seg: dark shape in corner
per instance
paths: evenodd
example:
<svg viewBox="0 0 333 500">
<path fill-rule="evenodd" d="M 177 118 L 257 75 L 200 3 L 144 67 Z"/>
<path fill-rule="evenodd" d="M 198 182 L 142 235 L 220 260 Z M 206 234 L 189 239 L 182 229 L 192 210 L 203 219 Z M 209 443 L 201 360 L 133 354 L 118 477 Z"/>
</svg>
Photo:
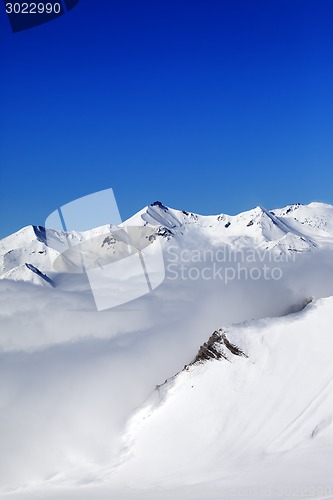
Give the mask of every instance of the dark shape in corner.
<svg viewBox="0 0 333 500">
<path fill-rule="evenodd" d="M 46 23 L 60 17 L 73 8 L 78 4 L 80 0 L 49 0 L 46 2 L 26 2 L 18 1 L 8 2 L 8 0 L 4 0 L 5 8 L 11 27 L 13 33 L 22 31 L 33 28 Z M 43 13 L 39 11 L 39 5 L 44 5 Z M 46 5 L 50 6 L 48 13 L 46 9 Z M 11 12 L 7 11 L 10 9 L 9 4 L 11 5 Z"/>
</svg>

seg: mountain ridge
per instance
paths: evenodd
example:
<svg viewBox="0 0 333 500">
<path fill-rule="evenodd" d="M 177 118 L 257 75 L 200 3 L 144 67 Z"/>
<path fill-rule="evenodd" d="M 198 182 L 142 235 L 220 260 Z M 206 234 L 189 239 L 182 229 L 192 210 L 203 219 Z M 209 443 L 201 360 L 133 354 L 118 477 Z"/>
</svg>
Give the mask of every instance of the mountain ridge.
<svg viewBox="0 0 333 500">
<path fill-rule="evenodd" d="M 236 215 L 220 214 L 207 216 L 167 207 L 158 200 L 147 206 L 124 222 L 122 227 L 136 226 L 140 228 L 149 227 L 154 228 L 156 236 L 162 240 L 176 238 L 178 244 L 185 246 L 190 242 L 194 245 L 197 238 L 198 247 L 205 242 L 209 245 L 228 245 L 234 248 L 249 246 L 277 252 L 310 252 L 316 248 L 324 245 L 333 246 L 333 206 L 328 204 L 313 202 L 307 205 L 295 204 L 270 211 L 260 206 Z M 71 231 L 67 233 L 40 226 L 27 226 L 0 241 L 0 279 L 10 279 L 28 281 L 41 285 L 49 285 L 60 267 L 66 273 L 77 267 L 77 263 L 70 262 L 61 256 L 68 245 L 73 246 L 101 236 L 110 234 L 116 227 L 111 224 L 83 232 Z M 105 250 L 97 246 L 89 251 L 98 259 L 106 255 Z M 58 270 L 54 269 L 54 261 L 58 261 Z"/>
</svg>

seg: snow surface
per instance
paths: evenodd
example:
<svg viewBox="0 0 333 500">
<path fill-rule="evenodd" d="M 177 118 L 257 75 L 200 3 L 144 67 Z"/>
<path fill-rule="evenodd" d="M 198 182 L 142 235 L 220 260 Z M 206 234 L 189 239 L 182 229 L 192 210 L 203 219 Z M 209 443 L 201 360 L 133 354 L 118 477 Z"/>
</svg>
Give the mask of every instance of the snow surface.
<svg viewBox="0 0 333 500">
<path fill-rule="evenodd" d="M 0 241 L 0 429 L 0 499 L 139 499 L 296 498 L 333 498 L 331 474 L 333 454 L 332 346 L 333 262 L 333 206 L 323 204 L 295 205 L 271 211 L 259 207 L 239 215 L 204 216 L 171 209 L 156 201 L 123 224 L 136 227 L 135 244 L 139 249 L 152 236 L 162 243 L 167 276 L 162 285 L 149 294 L 113 309 L 98 313 L 86 277 L 82 273 L 81 254 L 90 267 L 122 258 L 125 243 L 119 229 L 107 225 L 84 233 L 48 231 L 30 226 Z M 281 279 L 246 279 L 243 275 L 228 282 L 221 279 L 189 279 L 186 273 L 194 266 L 198 272 L 215 265 L 236 267 L 239 263 L 246 267 L 269 265 L 281 268 Z M 227 358 L 191 365 L 200 347 L 216 329 L 223 329 L 229 341 L 243 350 L 248 357 L 239 357 L 227 352 Z M 237 260 L 219 261 L 216 251 L 228 249 Z M 243 262 L 240 250 L 256 252 L 256 262 Z M 174 276 L 181 265 L 186 276 Z"/>
</svg>

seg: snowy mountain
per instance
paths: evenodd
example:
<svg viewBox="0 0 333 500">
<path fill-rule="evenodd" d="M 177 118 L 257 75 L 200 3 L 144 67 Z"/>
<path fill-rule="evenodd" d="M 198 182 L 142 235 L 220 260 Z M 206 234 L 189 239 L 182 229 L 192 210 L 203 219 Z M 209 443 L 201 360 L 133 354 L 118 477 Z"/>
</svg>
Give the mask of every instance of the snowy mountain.
<svg viewBox="0 0 333 500">
<path fill-rule="evenodd" d="M 300 313 L 278 319 L 268 319 L 229 327 L 212 335 L 210 344 L 200 351 L 195 360 L 174 377 L 157 387 L 147 401 L 131 419 L 124 437 L 124 450 L 122 460 L 113 475 L 114 482 L 126 484 L 126 478 L 131 477 L 136 485 L 147 488 L 153 484 L 165 484 L 169 486 L 192 485 L 210 482 L 209 488 L 217 489 L 215 481 L 220 485 L 221 491 L 231 489 L 235 483 L 242 484 L 242 475 L 250 476 L 252 484 L 260 480 L 265 487 L 279 479 L 272 474 L 277 467 L 285 482 L 304 480 L 304 461 L 315 455 L 317 463 L 313 463 L 314 470 L 305 472 L 310 476 L 327 482 L 331 474 L 327 458 L 333 454 L 333 367 L 331 360 L 333 345 L 332 325 L 333 321 L 333 301 L 331 297 L 309 305 Z M 149 475 L 142 474 L 143 470 L 149 471 Z M 264 469 L 265 477 L 261 478 Z"/>
<path fill-rule="evenodd" d="M 222 214 L 215 216 L 204 216 L 169 208 L 157 201 L 138 213 L 124 223 L 124 227 L 134 226 L 141 229 L 143 235 L 146 227 L 155 229 L 154 234 L 160 239 L 174 240 L 183 247 L 187 247 L 199 244 L 212 245 L 227 245 L 233 249 L 254 246 L 260 249 L 286 253 L 291 252 L 309 252 L 316 248 L 333 247 L 333 206 L 319 203 L 312 203 L 305 206 L 297 204 L 280 209 L 269 211 L 261 207 L 233 216 Z M 73 249 L 85 243 L 83 251 L 90 254 L 90 264 L 92 268 L 105 259 L 109 259 L 110 247 L 117 253 L 119 242 L 110 245 L 105 239 L 115 226 L 105 226 L 81 233 L 77 232 L 66 233 L 33 226 L 29 226 L 0 241 L 0 278 L 27 281 L 42 285 L 52 285 L 52 278 L 60 272 L 76 272 L 81 270 L 78 254 L 66 252 L 69 242 Z"/>
<path fill-rule="evenodd" d="M 333 409 L 332 388 L 333 206 L 315 203 L 305 206 L 299 204 L 269 211 L 261 207 L 236 215 L 203 216 L 169 208 L 156 201 L 118 227 L 109 225 L 83 232 L 64 232 L 30 226 L 0 241 L 0 498 L 4 500 L 64 499 L 209 500 L 218 499 L 262 497 L 291 499 L 302 495 L 308 498 L 333 499 L 331 468 L 333 457 Z M 161 250 L 166 273 L 161 283 L 152 289 L 112 308 L 97 312 L 89 272 L 147 251 L 154 259 Z M 129 277 L 139 279 L 129 265 L 124 266 Z M 153 270 L 146 266 L 150 281 L 154 285 Z"/>
</svg>

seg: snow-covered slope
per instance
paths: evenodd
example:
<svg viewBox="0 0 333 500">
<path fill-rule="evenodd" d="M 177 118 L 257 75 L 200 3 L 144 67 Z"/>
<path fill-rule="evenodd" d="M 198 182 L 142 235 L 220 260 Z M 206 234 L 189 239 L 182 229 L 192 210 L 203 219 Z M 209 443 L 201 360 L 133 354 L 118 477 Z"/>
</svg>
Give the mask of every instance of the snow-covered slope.
<svg viewBox="0 0 333 500">
<path fill-rule="evenodd" d="M 51 248 L 47 244 L 43 228 L 28 226 L 8 237 L 0 240 L 0 277 L 10 279 L 36 282 L 34 274 L 27 272 L 26 264 L 31 265 L 42 271 L 51 268 L 51 262 L 58 254 Z"/>
<path fill-rule="evenodd" d="M 125 484 L 128 477 L 132 477 L 135 484 L 147 487 L 160 484 L 172 486 L 220 480 L 224 487 L 231 487 L 236 473 L 239 483 L 243 483 L 241 475 L 250 472 L 258 479 L 258 470 L 280 461 L 280 473 L 289 478 L 289 455 L 300 453 L 309 458 L 323 445 L 333 460 L 333 365 L 331 361 L 333 349 L 333 298 L 308 305 L 302 312 L 279 319 L 267 319 L 223 329 L 220 339 L 217 332 L 209 360 L 202 354 L 180 373 L 157 388 L 144 406 L 134 414 L 124 439 L 123 461 L 114 472 L 114 481 Z M 314 470 L 303 470 L 303 478 L 311 483 L 323 466 L 326 472 L 330 469 L 322 461 L 313 464 Z M 296 468 L 293 472 L 296 478 L 302 472 Z"/>
</svg>

